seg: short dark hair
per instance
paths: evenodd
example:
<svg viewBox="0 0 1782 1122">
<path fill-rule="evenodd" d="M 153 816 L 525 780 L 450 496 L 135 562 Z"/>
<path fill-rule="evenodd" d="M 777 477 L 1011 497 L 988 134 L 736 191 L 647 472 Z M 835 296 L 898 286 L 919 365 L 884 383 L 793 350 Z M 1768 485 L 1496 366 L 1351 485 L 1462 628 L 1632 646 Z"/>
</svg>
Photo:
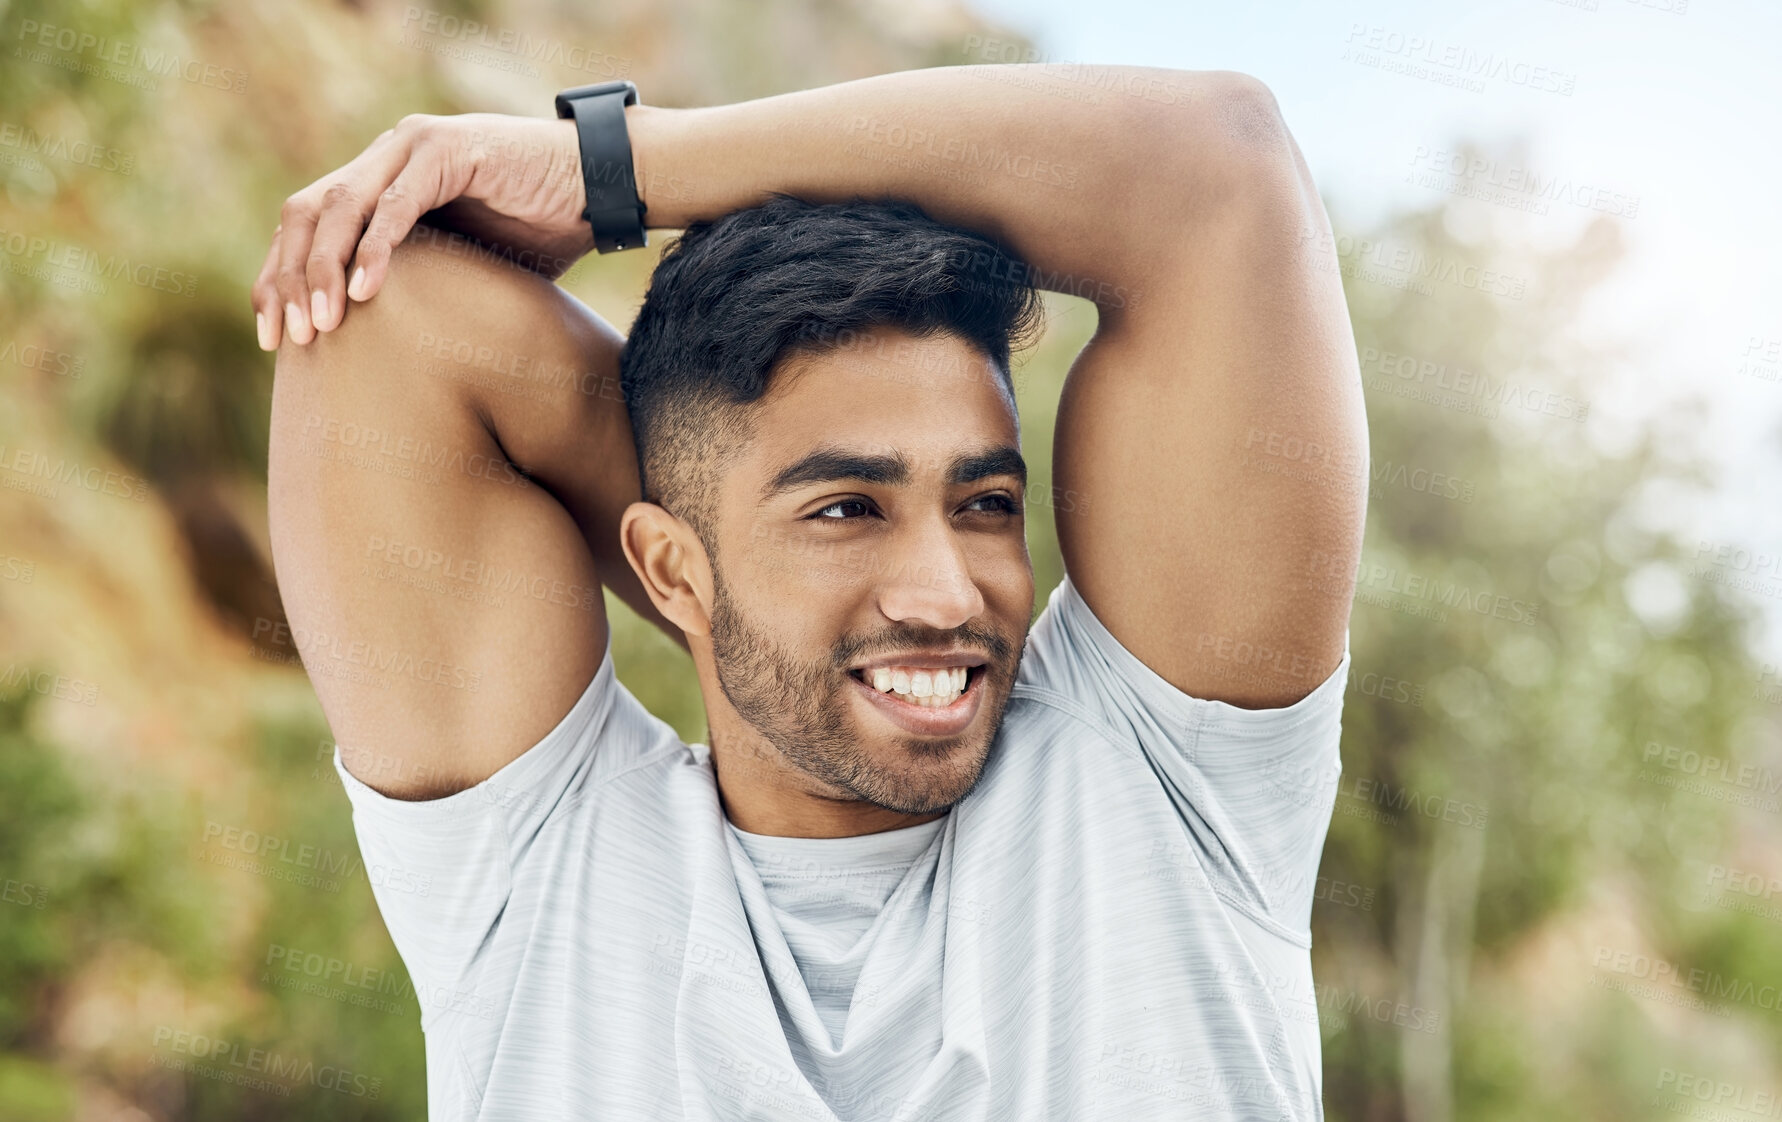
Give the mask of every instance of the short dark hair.
<svg viewBox="0 0 1782 1122">
<path fill-rule="evenodd" d="M 1013 398 L 1008 368 L 1011 349 L 1025 345 L 1040 326 L 1043 306 L 1023 263 L 986 236 L 937 222 L 912 203 L 894 200 L 815 204 L 777 193 L 764 203 L 691 225 L 665 250 L 620 357 L 621 385 L 635 439 L 644 497 L 689 522 L 709 549 L 714 549 L 715 483 L 726 466 L 754 437 L 747 408 L 763 396 L 776 365 L 795 354 L 821 354 L 865 328 L 898 327 L 922 337 L 944 331 L 958 335 L 990 359 Z"/>
</svg>

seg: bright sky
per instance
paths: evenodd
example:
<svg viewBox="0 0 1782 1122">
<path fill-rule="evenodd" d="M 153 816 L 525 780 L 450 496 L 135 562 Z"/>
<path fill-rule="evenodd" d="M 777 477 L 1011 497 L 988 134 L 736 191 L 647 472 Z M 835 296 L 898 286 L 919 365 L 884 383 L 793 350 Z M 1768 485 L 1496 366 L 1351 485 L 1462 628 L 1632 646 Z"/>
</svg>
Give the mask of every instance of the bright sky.
<svg viewBox="0 0 1782 1122">
<path fill-rule="evenodd" d="M 1640 359 L 1629 392 L 1593 399 L 1592 410 L 1660 411 L 1678 392 L 1705 396 L 1713 411 L 1700 443 L 1721 465 L 1720 491 L 1710 503 L 1674 501 L 1668 513 L 1686 535 L 1782 558 L 1782 90 L 1782 3 L 1775 0 L 1346 0 L 1337 4 L 1290 0 L 972 0 L 977 10 L 1031 37 L 1045 61 L 1115 63 L 1245 71 L 1271 86 L 1327 199 L 1354 223 L 1400 205 L 1428 207 L 1443 196 L 1404 180 L 1419 146 L 1441 150 L 1464 138 L 1529 141 L 1529 169 L 1604 187 L 1639 203 L 1634 217 L 1620 219 L 1631 253 L 1613 290 L 1579 331 L 1633 341 Z M 1374 60 L 1453 75 L 1441 62 L 1468 53 L 1546 70 L 1524 83 L 1486 77 L 1482 89 L 1465 89 L 1355 61 L 1353 51 L 1371 47 Z M 1547 216 L 1520 215 L 1479 202 L 1498 221 L 1523 222 L 1532 239 L 1564 237 L 1589 216 L 1585 209 L 1555 204 Z M 1759 654 L 1782 664 L 1782 572 L 1774 561 L 1758 578 L 1767 595 L 1754 596 L 1775 625 Z M 1572 87 L 1568 94 L 1530 87 L 1538 83 Z M 1764 373 L 1740 373 L 1747 360 Z"/>
</svg>

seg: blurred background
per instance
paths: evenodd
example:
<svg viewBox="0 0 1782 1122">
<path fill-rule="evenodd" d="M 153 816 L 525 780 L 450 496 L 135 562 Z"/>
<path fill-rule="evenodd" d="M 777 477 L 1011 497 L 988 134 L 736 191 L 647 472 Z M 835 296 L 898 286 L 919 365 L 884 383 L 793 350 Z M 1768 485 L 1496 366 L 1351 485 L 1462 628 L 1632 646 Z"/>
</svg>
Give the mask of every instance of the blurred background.
<svg viewBox="0 0 1782 1122">
<path fill-rule="evenodd" d="M 1312 920 L 1328 1117 L 1349 1122 L 1776 1116 L 1782 1109 L 1782 582 L 1782 234 L 1778 7 L 1751 0 L 1520 0 L 1484 6 L 1387 0 L 1242 5 L 1061 0 L 421 0 L 0 0 L 0 1119 L 413 1119 L 425 1115 L 419 1011 L 360 864 L 326 722 L 288 644 L 266 541 L 265 456 L 272 360 L 256 348 L 247 296 L 285 196 L 349 159 L 406 112 L 497 111 L 549 116 L 557 88 L 629 76 L 656 105 L 715 104 L 913 67 L 982 63 L 1128 63 L 1247 71 L 1270 83 L 1327 197 L 1361 356 L 1372 438 L 1372 501 L 1354 617 L 1341 784 Z M 608 596 L 620 679 L 688 741 L 706 735 L 690 661 Z M 1026 456 L 1044 487 L 1058 386 L 1094 321 L 1090 304 L 1054 295 L 1046 338 L 1018 360 Z M 585 259 L 563 283 L 620 327 L 631 322 L 664 235 L 648 251 Z M 1062 573 L 1047 506 L 1028 512 L 1040 607 Z"/>
</svg>

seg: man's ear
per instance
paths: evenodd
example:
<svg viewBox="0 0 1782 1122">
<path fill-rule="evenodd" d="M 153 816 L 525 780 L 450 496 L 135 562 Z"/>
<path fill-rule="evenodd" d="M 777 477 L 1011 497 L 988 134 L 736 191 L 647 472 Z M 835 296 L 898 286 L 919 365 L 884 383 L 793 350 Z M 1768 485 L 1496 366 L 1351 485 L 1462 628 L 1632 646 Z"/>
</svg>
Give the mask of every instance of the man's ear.
<svg viewBox="0 0 1782 1122">
<path fill-rule="evenodd" d="M 709 636 L 714 590 L 711 567 L 705 547 L 690 525 L 657 504 L 641 501 L 630 504 L 621 517 L 620 537 L 625 556 L 659 612 L 688 635 Z"/>
</svg>

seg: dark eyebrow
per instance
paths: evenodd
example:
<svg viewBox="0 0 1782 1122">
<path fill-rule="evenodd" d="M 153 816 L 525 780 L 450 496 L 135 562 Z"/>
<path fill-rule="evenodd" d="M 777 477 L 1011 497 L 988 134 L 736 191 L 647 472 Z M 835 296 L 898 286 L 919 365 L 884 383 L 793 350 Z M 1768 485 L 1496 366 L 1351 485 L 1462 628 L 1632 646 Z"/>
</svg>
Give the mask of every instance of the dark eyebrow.
<svg viewBox="0 0 1782 1122">
<path fill-rule="evenodd" d="M 774 476 L 761 493 L 760 502 L 765 503 L 779 495 L 807 484 L 852 479 L 882 485 L 897 485 L 907 482 L 910 474 L 909 462 L 900 454 L 862 454 L 834 446 L 824 446 L 806 455 Z"/>
<path fill-rule="evenodd" d="M 909 460 L 902 453 L 864 454 L 833 446 L 824 446 L 808 454 L 775 475 L 763 489 L 759 501 L 764 504 L 779 495 L 807 484 L 851 480 L 886 486 L 902 485 L 909 481 L 911 473 Z M 947 479 L 949 485 L 967 483 L 992 476 L 1008 474 L 1016 476 L 1026 488 L 1027 468 L 1018 448 L 1005 445 L 984 452 L 956 457 L 950 462 Z"/>
<path fill-rule="evenodd" d="M 1003 445 L 975 455 L 957 457 L 949 464 L 948 483 L 954 485 L 971 482 L 1000 475 L 1014 475 L 1019 479 L 1024 490 L 1027 483 L 1027 468 L 1024 459 L 1016 447 L 1009 445 Z"/>
</svg>

